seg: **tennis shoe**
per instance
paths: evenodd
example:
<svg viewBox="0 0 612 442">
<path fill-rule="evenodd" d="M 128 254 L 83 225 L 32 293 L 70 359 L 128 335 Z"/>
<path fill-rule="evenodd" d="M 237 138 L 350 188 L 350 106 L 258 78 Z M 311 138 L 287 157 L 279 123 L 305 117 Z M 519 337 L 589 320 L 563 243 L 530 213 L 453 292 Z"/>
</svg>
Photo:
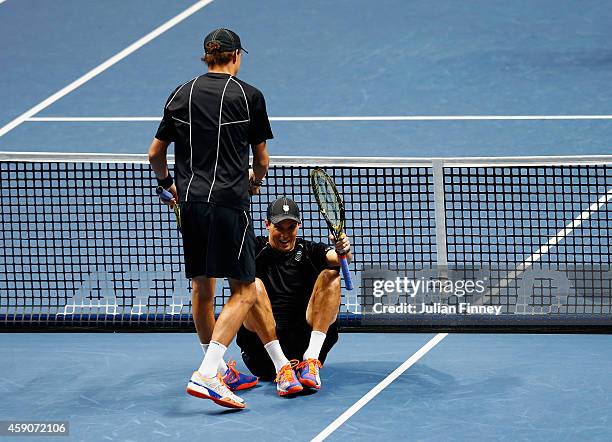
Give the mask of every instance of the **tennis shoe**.
<svg viewBox="0 0 612 442">
<path fill-rule="evenodd" d="M 297 379 L 294 370 L 298 363 L 298 360 L 292 360 L 281 368 L 277 374 L 275 381 L 277 384 L 277 391 L 280 396 L 284 396 L 293 394 L 298 393 L 304 389 Z"/>
<path fill-rule="evenodd" d="M 248 389 L 254 387 L 258 383 L 259 379 L 258 377 L 248 374 L 240 373 L 235 367 L 236 365 L 236 361 L 227 361 L 228 370 L 223 374 L 223 380 L 227 386 L 231 391 L 236 391 Z"/>
<path fill-rule="evenodd" d="M 319 360 L 310 358 L 303 361 L 297 365 L 297 376 L 299 381 L 303 386 L 311 388 L 318 390 L 321 388 L 321 381 L 319 373 L 319 369 L 323 366 Z"/>
<path fill-rule="evenodd" d="M 199 398 L 208 399 L 224 407 L 242 409 L 246 407 L 243 399 L 233 394 L 224 382 L 220 374 L 210 378 L 203 377 L 198 371 L 195 371 L 188 383 L 186 392 L 191 395 Z"/>
</svg>

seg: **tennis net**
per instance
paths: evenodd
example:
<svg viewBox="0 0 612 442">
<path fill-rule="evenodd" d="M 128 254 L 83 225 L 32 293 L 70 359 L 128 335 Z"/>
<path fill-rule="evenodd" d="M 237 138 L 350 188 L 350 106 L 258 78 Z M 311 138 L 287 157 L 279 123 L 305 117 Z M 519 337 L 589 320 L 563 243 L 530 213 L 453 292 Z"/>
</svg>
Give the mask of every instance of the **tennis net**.
<svg viewBox="0 0 612 442">
<path fill-rule="evenodd" d="M 262 194 L 252 199 L 252 214 L 257 234 L 265 235 L 264 217 L 269 202 L 285 194 L 300 204 L 303 215 L 302 237 L 325 242 L 328 232 L 310 192 L 308 174 L 314 166 L 323 167 L 335 180 L 346 206 L 347 231 L 353 242 L 355 291 L 344 291 L 339 319 L 341 327 L 362 329 L 485 328 L 609 328 L 612 324 L 611 248 L 612 200 L 612 156 L 583 157 L 415 159 L 397 158 L 304 158 L 274 157 Z M 135 155 L 1 153 L 0 178 L 4 184 L 0 241 L 4 252 L 0 260 L 0 326 L 4 329 L 193 329 L 189 282 L 183 274 L 181 241 L 171 211 L 159 203 L 153 187 L 153 176 L 145 156 Z M 217 310 L 229 295 L 228 287 L 218 285 Z M 482 288 L 466 293 L 466 286 Z"/>
</svg>

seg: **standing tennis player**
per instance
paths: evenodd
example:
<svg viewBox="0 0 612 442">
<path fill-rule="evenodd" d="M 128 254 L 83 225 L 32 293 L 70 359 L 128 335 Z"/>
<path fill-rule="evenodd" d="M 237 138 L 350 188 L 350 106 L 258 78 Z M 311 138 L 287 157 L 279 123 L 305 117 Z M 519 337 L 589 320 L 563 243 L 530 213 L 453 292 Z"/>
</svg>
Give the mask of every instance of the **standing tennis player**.
<svg viewBox="0 0 612 442">
<path fill-rule="evenodd" d="M 345 254 L 349 263 L 352 258 L 349 238 L 344 234 L 333 246 L 308 241 L 298 237 L 301 221 L 299 208 L 294 201 L 286 197 L 281 197 L 269 205 L 265 222 L 269 237 L 257 237 L 256 242 L 256 258 L 258 301 L 258 309 L 263 300 L 270 300 L 272 315 L 260 315 L 261 321 L 246 321 L 237 336 L 237 342 L 241 349 L 243 360 L 252 373 L 264 380 L 270 380 L 287 370 L 296 369 L 299 382 L 304 386 L 317 390 L 322 386 L 319 371 L 329 351 L 338 340 L 337 315 L 341 300 L 341 287 L 339 270 L 339 255 Z M 270 320 L 272 330 L 274 326 L 284 354 L 295 362 L 292 367 L 280 367 L 270 360 L 267 346 L 262 345 L 259 327 L 264 323 L 270 329 Z M 284 377 L 290 378 L 290 373 Z"/>
<path fill-rule="evenodd" d="M 208 66 L 208 72 L 177 87 L 170 95 L 165 105 L 163 118 L 149 150 L 149 160 L 160 185 L 174 195 L 169 204 L 180 203 L 186 277 L 192 279 L 192 302 L 194 321 L 205 355 L 201 365 L 188 382 L 187 393 L 212 400 L 222 406 L 233 408 L 245 408 L 244 401 L 230 390 L 249 388 L 257 383 L 257 378 L 238 373 L 232 364 L 228 367 L 224 361 L 224 354 L 255 301 L 255 237 L 249 212 L 249 194 L 257 194 L 270 163 L 265 141 L 273 138 L 262 92 L 236 77 L 241 65 L 242 48 L 239 35 L 227 29 L 217 29 L 206 36 L 204 43 L 205 54 L 202 59 Z M 214 315 L 215 281 L 217 277 L 228 277 L 231 293 L 216 322 Z M 168 171 L 166 153 L 170 142 L 175 142 L 175 183 Z M 253 170 L 249 174 L 249 144 L 253 154 Z"/>
</svg>

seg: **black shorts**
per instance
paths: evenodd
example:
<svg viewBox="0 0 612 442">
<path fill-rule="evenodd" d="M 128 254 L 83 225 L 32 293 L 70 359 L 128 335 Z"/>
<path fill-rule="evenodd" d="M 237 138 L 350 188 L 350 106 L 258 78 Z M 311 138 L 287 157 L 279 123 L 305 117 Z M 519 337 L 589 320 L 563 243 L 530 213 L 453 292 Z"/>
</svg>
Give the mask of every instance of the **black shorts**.
<svg viewBox="0 0 612 442">
<path fill-rule="evenodd" d="M 241 350 L 242 359 L 252 374 L 259 377 L 262 381 L 273 381 L 276 376 L 276 370 L 270 358 L 259 337 L 254 333 L 242 326 L 237 335 L 236 341 Z M 304 353 L 308 346 L 312 329 L 305 321 L 301 324 L 295 324 L 289 329 L 282 329 L 277 327 L 277 335 L 282 349 L 285 355 L 289 360 L 296 359 L 301 361 Z M 323 364 L 329 352 L 338 339 L 337 323 L 335 321 L 329 328 L 319 356 L 319 361 Z"/>
<path fill-rule="evenodd" d="M 181 207 L 181 213 L 183 246 L 185 262 L 185 272 L 188 279 L 199 276 L 230 278 L 246 282 L 251 282 L 255 280 L 255 236 L 250 216 L 247 211 L 201 202 L 182 202 Z"/>
</svg>

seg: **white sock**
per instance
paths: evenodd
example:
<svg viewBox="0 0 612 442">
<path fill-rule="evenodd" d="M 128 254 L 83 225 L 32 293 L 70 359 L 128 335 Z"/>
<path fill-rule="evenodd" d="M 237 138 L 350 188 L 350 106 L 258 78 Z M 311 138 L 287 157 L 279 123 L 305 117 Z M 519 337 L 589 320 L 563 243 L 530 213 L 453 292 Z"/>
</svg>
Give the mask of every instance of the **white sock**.
<svg viewBox="0 0 612 442">
<path fill-rule="evenodd" d="M 228 367 L 224 359 L 221 359 L 221 362 L 219 363 L 218 372 L 219 373 L 223 375 L 227 371 Z M 201 346 L 204 354 L 205 356 L 208 349 L 209 345 L 210 344 L 202 344 L 201 342 Z"/>
<path fill-rule="evenodd" d="M 225 346 L 215 341 L 211 341 L 209 345 L 201 365 L 198 370 L 200 374 L 204 377 L 213 377 L 217 375 L 220 363 L 223 359 L 224 354 L 227 349 Z"/>
<path fill-rule="evenodd" d="M 278 340 L 274 340 L 264 345 L 264 347 L 268 353 L 275 367 L 276 372 L 280 371 L 283 366 L 289 363 L 288 359 L 285 356 Z"/>
<path fill-rule="evenodd" d="M 318 331 L 312 331 L 309 343 L 309 345 L 304 354 L 304 360 L 309 359 L 319 359 L 320 354 L 326 335 L 325 333 Z"/>
</svg>

